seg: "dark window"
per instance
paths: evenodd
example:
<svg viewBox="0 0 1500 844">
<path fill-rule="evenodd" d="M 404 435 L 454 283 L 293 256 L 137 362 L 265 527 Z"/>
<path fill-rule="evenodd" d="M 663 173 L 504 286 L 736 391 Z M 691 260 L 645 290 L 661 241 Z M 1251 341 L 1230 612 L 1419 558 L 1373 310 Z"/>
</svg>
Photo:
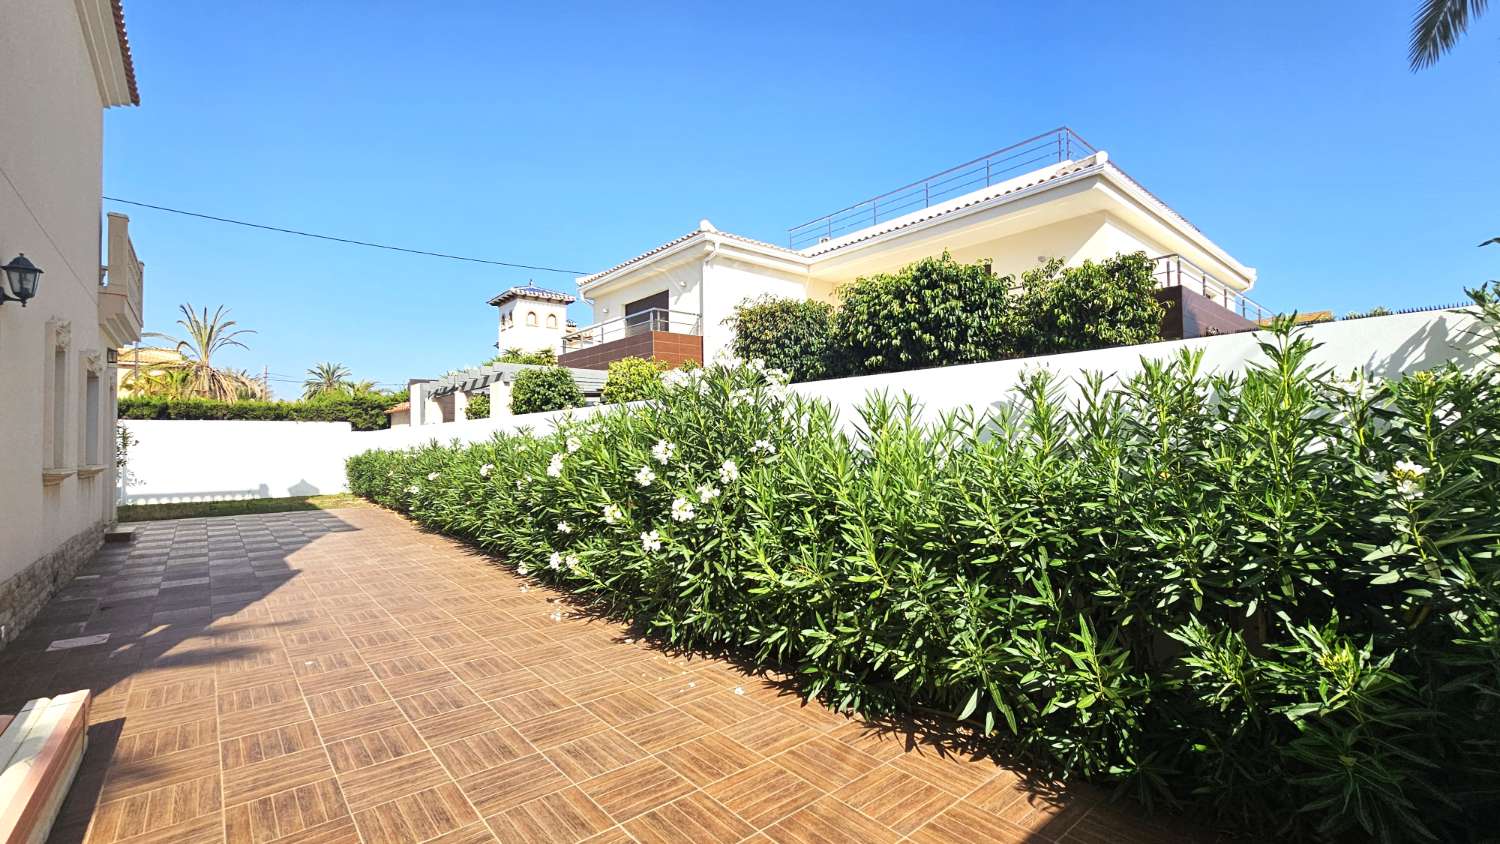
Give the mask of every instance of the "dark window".
<svg viewBox="0 0 1500 844">
<path fill-rule="evenodd" d="M 650 331 L 667 331 L 669 327 L 668 312 L 668 291 L 662 292 L 625 304 L 626 336 L 634 336 Z"/>
</svg>

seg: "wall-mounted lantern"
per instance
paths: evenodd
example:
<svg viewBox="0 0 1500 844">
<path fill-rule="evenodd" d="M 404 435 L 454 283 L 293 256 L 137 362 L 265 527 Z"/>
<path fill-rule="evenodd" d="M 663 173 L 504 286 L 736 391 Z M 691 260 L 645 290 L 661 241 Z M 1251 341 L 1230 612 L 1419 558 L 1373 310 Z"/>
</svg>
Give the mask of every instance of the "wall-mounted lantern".
<svg viewBox="0 0 1500 844">
<path fill-rule="evenodd" d="M 39 283 L 39 277 L 43 272 L 21 253 L 5 265 L 0 267 L 10 288 L 11 294 L 7 295 L 3 287 L 0 287 L 0 305 L 7 301 L 19 301 L 24 308 L 28 300 L 35 296 Z"/>
</svg>

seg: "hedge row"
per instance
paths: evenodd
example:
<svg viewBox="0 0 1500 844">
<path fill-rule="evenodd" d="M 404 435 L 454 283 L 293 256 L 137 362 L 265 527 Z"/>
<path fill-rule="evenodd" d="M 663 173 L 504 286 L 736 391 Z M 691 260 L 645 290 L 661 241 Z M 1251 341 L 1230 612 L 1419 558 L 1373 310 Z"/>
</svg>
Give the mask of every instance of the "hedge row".
<svg viewBox="0 0 1500 844">
<path fill-rule="evenodd" d="M 172 399 L 156 397 L 121 397 L 118 404 L 118 419 L 298 421 L 348 421 L 355 430 L 375 430 L 387 428 L 390 420 L 385 411 L 402 400 L 402 396 L 373 393 L 353 395 L 331 395 L 304 401 L 237 401 L 229 402 L 204 399 Z"/>
<path fill-rule="evenodd" d="M 924 425 L 910 401 L 873 396 L 852 429 L 840 425 L 828 405 L 787 395 L 778 372 L 716 365 L 694 373 L 669 373 L 663 398 L 598 414 L 545 435 L 500 435 L 483 444 L 369 452 L 348 461 L 350 489 L 435 529 L 480 544 L 520 572 L 576 591 L 677 645 L 722 648 L 790 669 L 833 705 L 871 713 L 914 706 L 944 708 L 1043 773 L 1113 784 L 1149 804 L 1183 806 L 1228 829 L 1281 839 L 1467 840 L 1481 836 L 1500 808 L 1500 539 L 1500 367 L 1422 372 L 1390 384 L 1340 379 L 1307 363 L 1312 343 L 1283 324 L 1262 347 L 1265 359 L 1240 376 L 1205 376 L 1191 353 L 1115 384 L 1090 377 L 1072 399 L 1041 371 L 984 419 L 957 413 Z M 1487 298 L 1487 328 L 1500 335 L 1500 305 Z"/>
</svg>

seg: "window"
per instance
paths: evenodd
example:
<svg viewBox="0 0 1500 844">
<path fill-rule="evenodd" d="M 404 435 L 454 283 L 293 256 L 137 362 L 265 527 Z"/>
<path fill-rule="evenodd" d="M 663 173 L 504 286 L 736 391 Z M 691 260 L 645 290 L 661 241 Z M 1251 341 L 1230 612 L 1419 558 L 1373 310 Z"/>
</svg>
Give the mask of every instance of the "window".
<svg viewBox="0 0 1500 844">
<path fill-rule="evenodd" d="M 526 326 L 535 327 L 538 325 L 538 319 L 536 313 L 532 311 L 528 311 L 526 319 Z"/>
<path fill-rule="evenodd" d="M 633 336 L 650 331 L 665 331 L 669 330 L 668 319 L 668 291 L 661 292 L 626 304 L 625 309 L 626 336 Z"/>
<path fill-rule="evenodd" d="M 102 464 L 101 451 L 102 439 L 100 426 L 101 420 L 101 391 L 99 373 L 90 370 L 86 375 L 85 386 L 85 439 L 84 443 L 85 465 L 97 466 Z"/>
<path fill-rule="evenodd" d="M 52 370 L 50 379 L 51 411 L 47 426 L 47 432 L 51 442 L 49 466 L 53 468 L 61 468 L 67 465 L 66 455 L 67 383 L 67 373 L 66 368 L 67 350 L 61 346 L 54 349 Z"/>
<path fill-rule="evenodd" d="M 546 327 L 550 329 L 556 329 L 558 325 L 557 315 L 553 314 L 549 314 L 546 319 Z"/>
</svg>

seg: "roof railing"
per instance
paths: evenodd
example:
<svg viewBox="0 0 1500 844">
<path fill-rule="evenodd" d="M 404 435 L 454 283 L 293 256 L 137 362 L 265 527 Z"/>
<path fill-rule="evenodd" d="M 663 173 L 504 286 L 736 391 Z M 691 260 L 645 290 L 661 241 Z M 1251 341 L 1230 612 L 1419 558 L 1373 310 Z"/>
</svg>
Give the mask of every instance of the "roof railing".
<svg viewBox="0 0 1500 844">
<path fill-rule="evenodd" d="M 979 189 L 1045 166 L 1086 157 L 1098 151 L 1068 127 L 1064 126 L 1008 146 L 923 179 L 788 229 L 788 243 L 794 249 L 803 249 Z"/>
<path fill-rule="evenodd" d="M 1153 275 L 1161 288 L 1182 287 L 1194 291 L 1248 320 L 1256 322 L 1275 316 L 1275 312 L 1262 306 L 1238 291 L 1232 288 L 1204 269 L 1178 254 L 1171 253 L 1155 257 Z"/>
<path fill-rule="evenodd" d="M 562 346 L 565 353 L 617 340 L 653 332 L 666 332 L 696 336 L 702 334 L 702 321 L 700 315 L 659 308 L 653 308 L 584 327 L 564 335 L 562 339 Z"/>
</svg>

